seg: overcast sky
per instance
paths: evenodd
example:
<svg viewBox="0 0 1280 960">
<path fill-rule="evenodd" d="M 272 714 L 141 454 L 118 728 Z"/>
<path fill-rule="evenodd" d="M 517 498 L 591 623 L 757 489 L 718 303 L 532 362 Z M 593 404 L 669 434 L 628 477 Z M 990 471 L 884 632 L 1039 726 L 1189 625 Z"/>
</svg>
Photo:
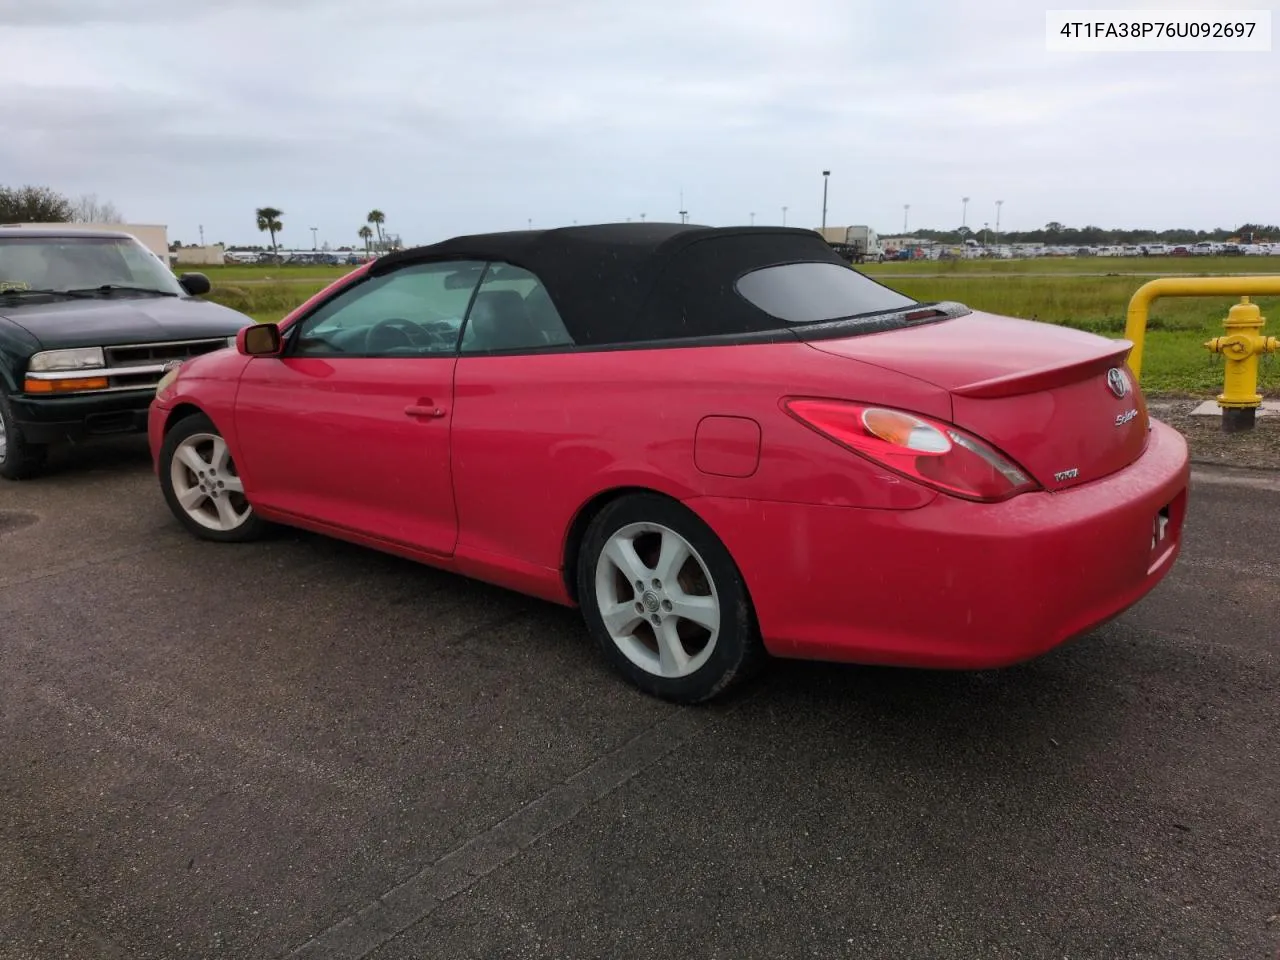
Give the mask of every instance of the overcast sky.
<svg viewBox="0 0 1280 960">
<path fill-rule="evenodd" d="M 1045 51 L 1045 10 L 1058 7 L 1107 7 L 1127 4 L 1016 0 L 573 0 L 0 0 L 1 183 L 44 183 L 71 196 L 91 191 L 116 204 L 132 223 L 167 223 L 171 240 L 198 241 L 257 242 L 253 208 L 268 204 L 284 210 L 282 244 L 310 247 L 312 225 L 333 245 L 352 243 L 370 208 L 385 210 L 388 228 L 414 244 L 459 233 L 627 219 L 678 220 L 681 189 L 691 221 L 715 224 L 775 222 L 817 227 L 821 216 L 823 169 L 831 169 L 828 223 L 900 231 L 906 203 L 911 227 L 954 228 L 967 194 L 969 227 L 995 222 L 995 200 L 1003 200 L 1002 229 L 1031 229 L 1055 219 L 1071 225 L 1197 227 L 1280 221 L 1280 54 L 1064 54 Z M 1248 3 L 1162 1 L 1127 7 L 1246 7 Z"/>
</svg>

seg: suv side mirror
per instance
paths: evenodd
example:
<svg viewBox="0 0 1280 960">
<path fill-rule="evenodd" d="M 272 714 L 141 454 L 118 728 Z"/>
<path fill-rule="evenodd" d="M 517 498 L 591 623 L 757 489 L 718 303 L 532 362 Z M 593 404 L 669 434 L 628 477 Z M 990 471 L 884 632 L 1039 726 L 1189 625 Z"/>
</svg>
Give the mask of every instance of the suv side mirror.
<svg viewBox="0 0 1280 960">
<path fill-rule="evenodd" d="M 179 284 L 190 296 L 201 296 L 210 292 L 211 288 L 211 282 L 206 275 L 199 273 L 184 273 L 178 279 Z"/>
<path fill-rule="evenodd" d="M 278 356 L 282 350 L 282 338 L 278 325 L 274 323 L 262 323 L 243 328 L 236 334 L 236 349 L 242 356 Z"/>
</svg>

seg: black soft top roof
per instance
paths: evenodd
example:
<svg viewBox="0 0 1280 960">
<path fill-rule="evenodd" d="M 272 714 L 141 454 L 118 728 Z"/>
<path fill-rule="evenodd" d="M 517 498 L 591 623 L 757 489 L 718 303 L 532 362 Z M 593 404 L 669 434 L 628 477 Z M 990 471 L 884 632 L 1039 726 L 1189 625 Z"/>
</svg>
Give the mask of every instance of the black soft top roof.
<svg viewBox="0 0 1280 960">
<path fill-rule="evenodd" d="M 580 346 L 751 333 L 781 329 L 788 325 L 751 304 L 737 293 L 734 285 L 743 274 L 763 267 L 792 262 L 845 262 L 815 231 L 781 227 L 715 227 L 667 223 L 623 223 L 460 236 L 429 245 L 392 253 L 377 260 L 370 271 L 376 275 L 406 263 L 449 258 L 503 261 L 534 272 L 544 284 L 574 341 Z"/>
</svg>

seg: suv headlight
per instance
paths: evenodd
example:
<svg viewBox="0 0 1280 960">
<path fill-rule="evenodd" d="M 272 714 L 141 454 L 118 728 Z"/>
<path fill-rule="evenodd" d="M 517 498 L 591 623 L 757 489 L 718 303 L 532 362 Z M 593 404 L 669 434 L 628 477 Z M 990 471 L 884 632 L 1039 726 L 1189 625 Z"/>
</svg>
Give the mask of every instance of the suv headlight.
<svg viewBox="0 0 1280 960">
<path fill-rule="evenodd" d="M 157 384 L 157 395 L 162 394 L 172 383 L 177 378 L 183 361 L 170 361 L 164 365 L 164 372 Z"/>
<path fill-rule="evenodd" d="M 38 372 L 71 371 L 105 367 L 104 351 L 99 347 L 82 348 L 46 351 L 33 354 L 28 365 L 29 371 Z"/>
</svg>

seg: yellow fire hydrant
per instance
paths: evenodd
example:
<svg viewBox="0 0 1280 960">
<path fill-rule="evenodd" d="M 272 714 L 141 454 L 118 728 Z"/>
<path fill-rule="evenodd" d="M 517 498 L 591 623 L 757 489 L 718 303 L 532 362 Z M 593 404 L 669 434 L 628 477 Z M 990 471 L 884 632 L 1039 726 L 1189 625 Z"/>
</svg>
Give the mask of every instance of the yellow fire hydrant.
<svg viewBox="0 0 1280 960">
<path fill-rule="evenodd" d="M 1225 359 L 1224 391 L 1216 399 L 1223 410 L 1222 427 L 1225 432 L 1253 429 L 1262 398 L 1257 391 L 1259 358 L 1262 354 L 1280 352 L 1280 339 L 1260 334 L 1265 322 L 1258 306 L 1247 297 L 1241 297 L 1241 302 L 1232 306 L 1223 324 L 1227 334 L 1210 340 L 1203 345 L 1212 352 L 1222 354 Z"/>
</svg>

